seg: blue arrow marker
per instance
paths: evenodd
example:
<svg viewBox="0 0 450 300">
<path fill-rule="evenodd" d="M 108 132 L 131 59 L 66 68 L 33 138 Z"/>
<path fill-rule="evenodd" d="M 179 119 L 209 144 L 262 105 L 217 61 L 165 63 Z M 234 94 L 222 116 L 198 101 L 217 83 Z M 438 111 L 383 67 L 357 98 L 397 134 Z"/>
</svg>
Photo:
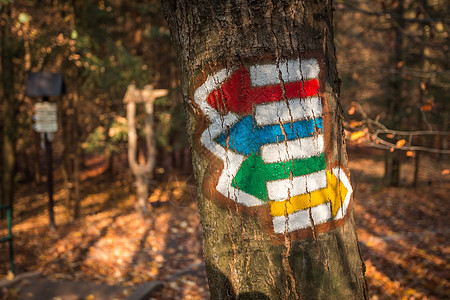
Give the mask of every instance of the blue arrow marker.
<svg viewBox="0 0 450 300">
<path fill-rule="evenodd" d="M 230 149 L 247 156 L 253 153 L 259 154 L 260 148 L 263 145 L 271 143 L 283 142 L 285 137 L 279 124 L 270 125 L 262 127 L 258 126 L 252 116 L 246 116 L 235 124 L 229 131 L 222 134 L 216 139 L 218 143 L 225 148 L 227 148 L 227 137 L 229 136 L 228 144 Z M 317 118 L 315 119 L 303 120 L 290 123 L 286 123 L 282 125 L 287 137 L 287 140 L 295 140 L 301 138 L 312 136 L 317 129 L 323 129 L 323 122 L 322 118 Z"/>
</svg>

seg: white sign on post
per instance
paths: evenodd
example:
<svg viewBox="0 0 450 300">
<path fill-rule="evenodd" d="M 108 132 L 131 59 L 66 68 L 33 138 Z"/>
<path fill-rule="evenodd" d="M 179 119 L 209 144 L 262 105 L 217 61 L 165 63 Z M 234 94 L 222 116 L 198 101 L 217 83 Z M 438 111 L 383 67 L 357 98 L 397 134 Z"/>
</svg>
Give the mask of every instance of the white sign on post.
<svg viewBox="0 0 450 300">
<path fill-rule="evenodd" d="M 36 123 L 34 126 L 34 130 L 37 132 L 46 133 L 56 132 L 58 130 L 57 121 L 57 107 L 56 103 L 44 102 L 36 103 L 34 107 L 35 112 L 34 119 Z"/>
</svg>

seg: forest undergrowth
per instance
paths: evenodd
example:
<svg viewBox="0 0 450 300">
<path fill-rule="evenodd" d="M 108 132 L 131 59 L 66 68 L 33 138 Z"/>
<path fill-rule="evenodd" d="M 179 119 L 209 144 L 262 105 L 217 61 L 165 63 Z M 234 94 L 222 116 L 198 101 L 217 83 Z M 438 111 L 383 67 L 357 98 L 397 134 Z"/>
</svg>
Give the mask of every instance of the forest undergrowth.
<svg viewBox="0 0 450 300">
<path fill-rule="evenodd" d="M 131 183 L 123 178 L 110 182 L 103 173 L 104 167 L 98 157 L 87 163 L 81 188 L 81 218 L 76 221 L 72 221 L 70 205 L 65 201 L 65 190 L 60 181 L 55 186 L 55 209 L 57 229 L 53 231 L 48 230 L 48 218 L 46 212 L 46 185 L 32 186 L 20 186 L 16 198 L 13 227 L 16 268 L 18 272 L 37 271 L 50 278 L 78 281 L 90 281 L 122 286 L 124 297 L 138 285 L 145 282 L 159 280 L 165 281 L 164 287 L 154 294 L 154 299 L 207 299 L 209 294 L 202 258 L 200 228 L 195 197 L 195 184 L 192 178 L 185 175 L 170 174 L 152 186 L 150 200 L 153 206 L 149 220 L 142 220 L 134 209 Z M 355 212 L 361 249 L 366 265 L 366 275 L 372 299 L 444 299 L 450 294 L 450 271 L 448 259 L 450 252 L 448 222 L 450 177 L 448 161 L 437 161 L 436 157 L 422 156 L 418 184 L 416 188 L 411 187 L 414 160 L 405 156 L 400 187 L 385 187 L 382 182 L 383 166 L 383 152 L 354 145 L 349 148 L 349 163 L 355 194 Z M 7 247 L 5 243 L 0 245 L 0 280 L 8 277 Z M 5 222 L 0 222 L 0 236 L 6 235 Z"/>
</svg>

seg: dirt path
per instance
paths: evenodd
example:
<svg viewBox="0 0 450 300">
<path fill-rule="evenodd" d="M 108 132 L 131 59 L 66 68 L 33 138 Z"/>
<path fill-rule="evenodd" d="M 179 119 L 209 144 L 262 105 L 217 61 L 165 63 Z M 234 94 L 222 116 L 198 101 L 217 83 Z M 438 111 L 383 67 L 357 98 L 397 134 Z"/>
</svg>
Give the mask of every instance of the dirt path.
<svg viewBox="0 0 450 300">
<path fill-rule="evenodd" d="M 153 187 L 150 201 L 154 203 L 150 221 L 144 221 L 135 213 L 129 183 L 119 180 L 111 182 L 98 175 L 99 171 L 93 167 L 85 172 L 85 180 L 82 185 L 82 216 L 77 222 L 71 221 L 71 211 L 65 201 L 65 191 L 59 181 L 55 191 L 57 231 L 49 232 L 47 226 L 45 186 L 32 187 L 22 186 L 15 205 L 14 228 L 15 264 L 19 273 L 38 271 L 46 277 L 24 283 L 19 290 L 7 290 L 9 297 L 17 296 L 21 299 L 79 299 L 125 299 L 137 287 L 149 282 L 160 281 L 165 282 L 161 290 L 154 292 L 151 299 L 205 299 L 209 297 L 205 271 L 201 268 L 186 273 L 174 280 L 169 280 L 173 274 L 202 263 L 201 241 L 195 196 L 195 188 L 191 178 L 174 175 Z M 349 151 L 350 165 L 355 193 L 355 213 L 359 229 L 358 234 L 367 269 L 367 278 L 373 299 L 445 299 L 450 293 L 450 278 L 448 257 L 450 252 L 448 223 L 450 178 L 443 170 L 448 169 L 448 162 L 438 162 L 426 156 L 422 163 L 419 188 L 413 189 L 407 187 L 412 180 L 413 161 L 406 158 L 402 171 L 402 188 L 387 188 L 382 185 L 383 153 L 364 148 L 353 148 Z M 8 264 L 7 255 L 0 255 L 0 280 L 7 275 Z M 6 244 L 1 244 L 0 253 L 6 253 Z M 0 236 L 4 233 L 4 225 L 0 223 Z M 97 169 L 102 166 L 96 162 Z"/>
</svg>

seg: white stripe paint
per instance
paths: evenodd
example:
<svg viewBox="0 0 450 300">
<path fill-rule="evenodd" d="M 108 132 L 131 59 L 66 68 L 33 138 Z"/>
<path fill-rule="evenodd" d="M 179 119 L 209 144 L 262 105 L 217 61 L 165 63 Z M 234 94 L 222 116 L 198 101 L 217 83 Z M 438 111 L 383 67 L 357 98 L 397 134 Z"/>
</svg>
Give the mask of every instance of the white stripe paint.
<svg viewBox="0 0 450 300">
<path fill-rule="evenodd" d="M 304 119 L 314 118 L 322 116 L 322 104 L 319 97 L 310 97 L 306 99 L 297 98 L 286 101 L 288 102 L 282 101 L 274 102 L 267 104 L 255 106 L 255 117 L 257 125 L 262 126 L 278 123 L 282 123 L 293 122 Z"/>
<path fill-rule="evenodd" d="M 343 204 L 336 213 L 335 220 L 342 219 L 345 215 L 347 212 L 348 206 L 350 202 L 351 196 L 353 190 L 349 179 L 345 173 L 341 168 L 335 168 L 332 170 L 334 175 L 343 183 L 348 192 L 347 193 L 344 199 L 344 203 Z"/>
<path fill-rule="evenodd" d="M 306 228 L 311 226 L 310 213 L 311 209 L 311 216 L 314 221 L 315 225 L 327 222 L 332 218 L 331 209 L 331 204 L 328 202 L 311 208 L 295 212 L 287 216 L 279 216 L 273 218 L 273 224 L 275 233 L 284 233 L 285 231 L 290 232 L 300 229 Z"/>
<path fill-rule="evenodd" d="M 213 140 L 220 135 L 224 131 L 229 127 L 233 126 L 239 119 L 236 115 L 230 113 L 225 116 L 218 116 L 222 122 L 216 122 L 211 124 L 202 134 L 201 141 L 208 149 L 219 157 L 223 160 L 227 158 L 227 153 L 226 149 L 222 147 Z"/>
<path fill-rule="evenodd" d="M 219 178 L 216 188 L 223 195 L 245 206 L 256 206 L 264 204 L 261 200 L 244 192 L 232 187 L 231 182 L 235 176 L 246 157 L 228 150 L 216 143 L 214 139 L 227 129 L 232 127 L 239 120 L 239 116 L 230 112 L 224 116 L 219 114 L 215 109 L 208 104 L 207 99 L 210 93 L 216 89 L 232 74 L 233 70 L 223 69 L 211 76 L 208 76 L 205 82 L 198 88 L 194 91 L 194 100 L 199 106 L 203 113 L 211 119 L 211 124 L 202 134 L 201 141 L 205 147 L 223 161 L 223 170 Z"/>
<path fill-rule="evenodd" d="M 316 59 L 312 58 L 312 59 L 301 60 L 301 72 L 304 80 L 315 78 L 318 78 L 320 72 L 320 68 L 318 63 Z"/>
<path fill-rule="evenodd" d="M 255 65 L 250 67 L 250 78 L 253 86 L 275 85 L 280 83 L 280 74 L 281 72 L 281 77 L 284 82 L 291 82 L 310 79 L 318 77 L 320 70 L 319 65 L 316 59 L 310 59 L 299 61 L 299 59 L 284 61 L 280 62 L 278 67 L 274 64 Z"/>
<path fill-rule="evenodd" d="M 208 76 L 204 83 L 200 87 L 195 90 L 194 95 L 194 99 L 197 104 L 202 108 L 202 110 L 208 106 L 210 107 L 206 100 L 211 92 L 217 88 L 232 74 L 232 70 L 223 69 L 213 75 Z"/>
<path fill-rule="evenodd" d="M 261 200 L 253 196 L 231 186 L 232 181 L 246 157 L 224 148 L 213 140 L 229 127 L 231 127 L 240 119 L 234 114 L 230 113 L 224 116 L 218 116 L 221 118 L 221 122 L 212 123 L 203 133 L 201 139 L 202 142 L 208 149 L 222 160 L 224 165 L 223 170 L 220 176 L 216 189 L 226 197 L 246 206 L 255 206 L 265 204 Z"/>
<path fill-rule="evenodd" d="M 245 159 L 245 157 L 241 155 L 235 153 L 231 151 L 227 151 L 227 156 L 224 160 L 224 168 L 218 182 L 216 189 L 222 194 L 226 197 L 237 202 L 246 206 L 253 206 L 262 205 L 264 202 L 255 197 L 244 192 L 238 189 L 232 187 L 232 182 L 242 163 Z"/>
<path fill-rule="evenodd" d="M 319 134 L 321 135 L 310 137 L 297 139 L 284 142 L 263 145 L 261 148 L 261 157 L 265 163 L 272 163 L 277 162 L 286 161 L 299 158 L 306 158 L 320 155 L 323 151 L 324 140 L 323 139 L 323 134 Z"/>
<path fill-rule="evenodd" d="M 268 196 L 270 200 L 279 201 L 283 201 L 288 199 L 291 197 L 312 192 L 319 189 L 325 188 L 327 185 L 326 171 L 325 170 L 305 175 L 293 177 L 293 180 L 287 179 L 272 181 L 268 181 L 266 184 L 267 188 Z"/>
</svg>

